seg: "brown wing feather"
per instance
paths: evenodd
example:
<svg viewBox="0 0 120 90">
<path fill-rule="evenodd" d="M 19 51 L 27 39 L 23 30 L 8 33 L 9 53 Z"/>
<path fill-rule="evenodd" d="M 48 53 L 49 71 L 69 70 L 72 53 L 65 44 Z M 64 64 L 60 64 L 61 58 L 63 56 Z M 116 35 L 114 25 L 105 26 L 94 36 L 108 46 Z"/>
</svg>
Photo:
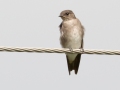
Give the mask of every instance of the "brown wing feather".
<svg viewBox="0 0 120 90">
<path fill-rule="evenodd" d="M 70 71 L 72 71 L 73 66 L 71 65 L 73 64 L 69 63 L 69 59 L 68 58 L 66 54 L 66 56 L 67 62 L 69 74 L 70 76 Z"/>
<path fill-rule="evenodd" d="M 59 26 L 60 30 L 62 27 L 62 21 L 61 24 Z"/>
<path fill-rule="evenodd" d="M 74 66 L 75 74 L 77 74 L 80 62 L 81 56 L 81 54 L 78 54 L 75 59 L 74 62 Z"/>
<path fill-rule="evenodd" d="M 81 48 L 83 48 L 84 43 L 82 38 Z"/>
<path fill-rule="evenodd" d="M 74 66 L 75 74 L 77 74 L 80 62 L 81 58 L 81 54 L 78 54 L 75 59 L 74 62 Z M 83 40 L 82 38 L 81 48 L 83 48 Z"/>
</svg>

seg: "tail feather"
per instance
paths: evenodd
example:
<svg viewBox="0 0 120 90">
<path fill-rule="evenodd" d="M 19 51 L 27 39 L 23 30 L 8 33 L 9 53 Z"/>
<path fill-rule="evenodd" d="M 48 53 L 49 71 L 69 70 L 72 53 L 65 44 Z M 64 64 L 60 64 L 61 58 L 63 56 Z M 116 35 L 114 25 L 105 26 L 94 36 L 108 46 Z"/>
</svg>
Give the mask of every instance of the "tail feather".
<svg viewBox="0 0 120 90">
<path fill-rule="evenodd" d="M 78 54 L 75 59 L 74 64 L 74 66 L 75 74 L 77 74 L 80 62 L 81 56 L 81 54 Z"/>
<path fill-rule="evenodd" d="M 70 72 L 73 70 L 75 70 L 75 74 L 77 74 L 80 62 L 81 56 L 81 54 L 78 54 L 75 59 L 72 63 L 69 63 L 69 60 L 67 55 L 66 55 L 68 67 L 69 74 L 70 76 Z"/>
</svg>

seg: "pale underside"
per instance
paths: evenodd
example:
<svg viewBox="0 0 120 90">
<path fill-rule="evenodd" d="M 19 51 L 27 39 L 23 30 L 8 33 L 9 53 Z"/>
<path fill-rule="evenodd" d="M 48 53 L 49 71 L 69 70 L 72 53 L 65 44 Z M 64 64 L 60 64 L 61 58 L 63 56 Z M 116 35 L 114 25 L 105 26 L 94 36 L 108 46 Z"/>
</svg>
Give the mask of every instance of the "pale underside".
<svg viewBox="0 0 120 90">
<path fill-rule="evenodd" d="M 80 21 L 79 23 L 77 19 L 73 19 L 71 20 L 70 20 L 63 22 L 63 25 L 60 31 L 61 33 L 60 39 L 62 47 L 64 48 L 68 48 L 77 49 L 81 48 L 81 46 L 83 37 L 82 33 L 83 35 L 82 31 L 82 27 L 80 23 Z M 78 54 L 74 54 L 66 53 L 66 54 L 68 57 L 70 63 L 72 63 L 75 58 L 77 55 Z"/>
</svg>

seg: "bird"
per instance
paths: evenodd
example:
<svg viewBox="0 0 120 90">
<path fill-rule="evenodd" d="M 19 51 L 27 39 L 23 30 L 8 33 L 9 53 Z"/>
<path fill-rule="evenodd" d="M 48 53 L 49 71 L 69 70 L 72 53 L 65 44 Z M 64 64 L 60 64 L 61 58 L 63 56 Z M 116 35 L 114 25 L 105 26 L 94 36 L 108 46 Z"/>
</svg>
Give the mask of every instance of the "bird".
<svg viewBox="0 0 120 90">
<path fill-rule="evenodd" d="M 80 50 L 84 51 L 83 46 L 84 29 L 84 27 L 81 23 L 77 17 L 76 19 L 76 17 L 72 10 L 63 10 L 60 14 L 59 16 L 62 20 L 61 24 L 59 25 L 60 33 L 60 43 L 63 49 L 64 48 L 69 48 L 71 52 L 72 51 L 74 50 L 72 49 L 82 49 Z M 76 75 L 78 72 L 80 62 L 81 56 L 81 54 L 77 53 L 65 53 L 66 55 L 67 62 L 69 75 L 72 73 L 70 73 L 73 69 Z"/>
</svg>

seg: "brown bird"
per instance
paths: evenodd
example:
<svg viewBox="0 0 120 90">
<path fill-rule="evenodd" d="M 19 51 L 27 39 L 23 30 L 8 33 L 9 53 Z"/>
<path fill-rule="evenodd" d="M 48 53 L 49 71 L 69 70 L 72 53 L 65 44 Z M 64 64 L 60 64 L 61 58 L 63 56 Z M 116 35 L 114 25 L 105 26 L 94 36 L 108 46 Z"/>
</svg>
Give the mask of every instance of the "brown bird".
<svg viewBox="0 0 120 90">
<path fill-rule="evenodd" d="M 80 19 L 77 19 L 74 13 L 72 12 L 74 11 L 69 10 L 65 10 L 61 12 L 59 18 L 60 16 L 62 20 L 63 20 L 61 24 L 59 25 L 60 29 L 60 35 L 61 33 L 60 38 L 60 42 L 62 47 L 65 48 L 69 48 L 72 52 L 72 49 L 82 49 L 83 51 L 83 40 L 84 32 L 84 28 L 79 20 Z M 75 72 L 76 75 L 78 71 L 78 70 L 81 57 L 81 54 L 76 54 L 78 53 L 73 54 L 71 53 L 66 53 L 67 62 L 68 66 L 69 75 L 70 75 L 70 71 L 74 70 Z"/>
</svg>

